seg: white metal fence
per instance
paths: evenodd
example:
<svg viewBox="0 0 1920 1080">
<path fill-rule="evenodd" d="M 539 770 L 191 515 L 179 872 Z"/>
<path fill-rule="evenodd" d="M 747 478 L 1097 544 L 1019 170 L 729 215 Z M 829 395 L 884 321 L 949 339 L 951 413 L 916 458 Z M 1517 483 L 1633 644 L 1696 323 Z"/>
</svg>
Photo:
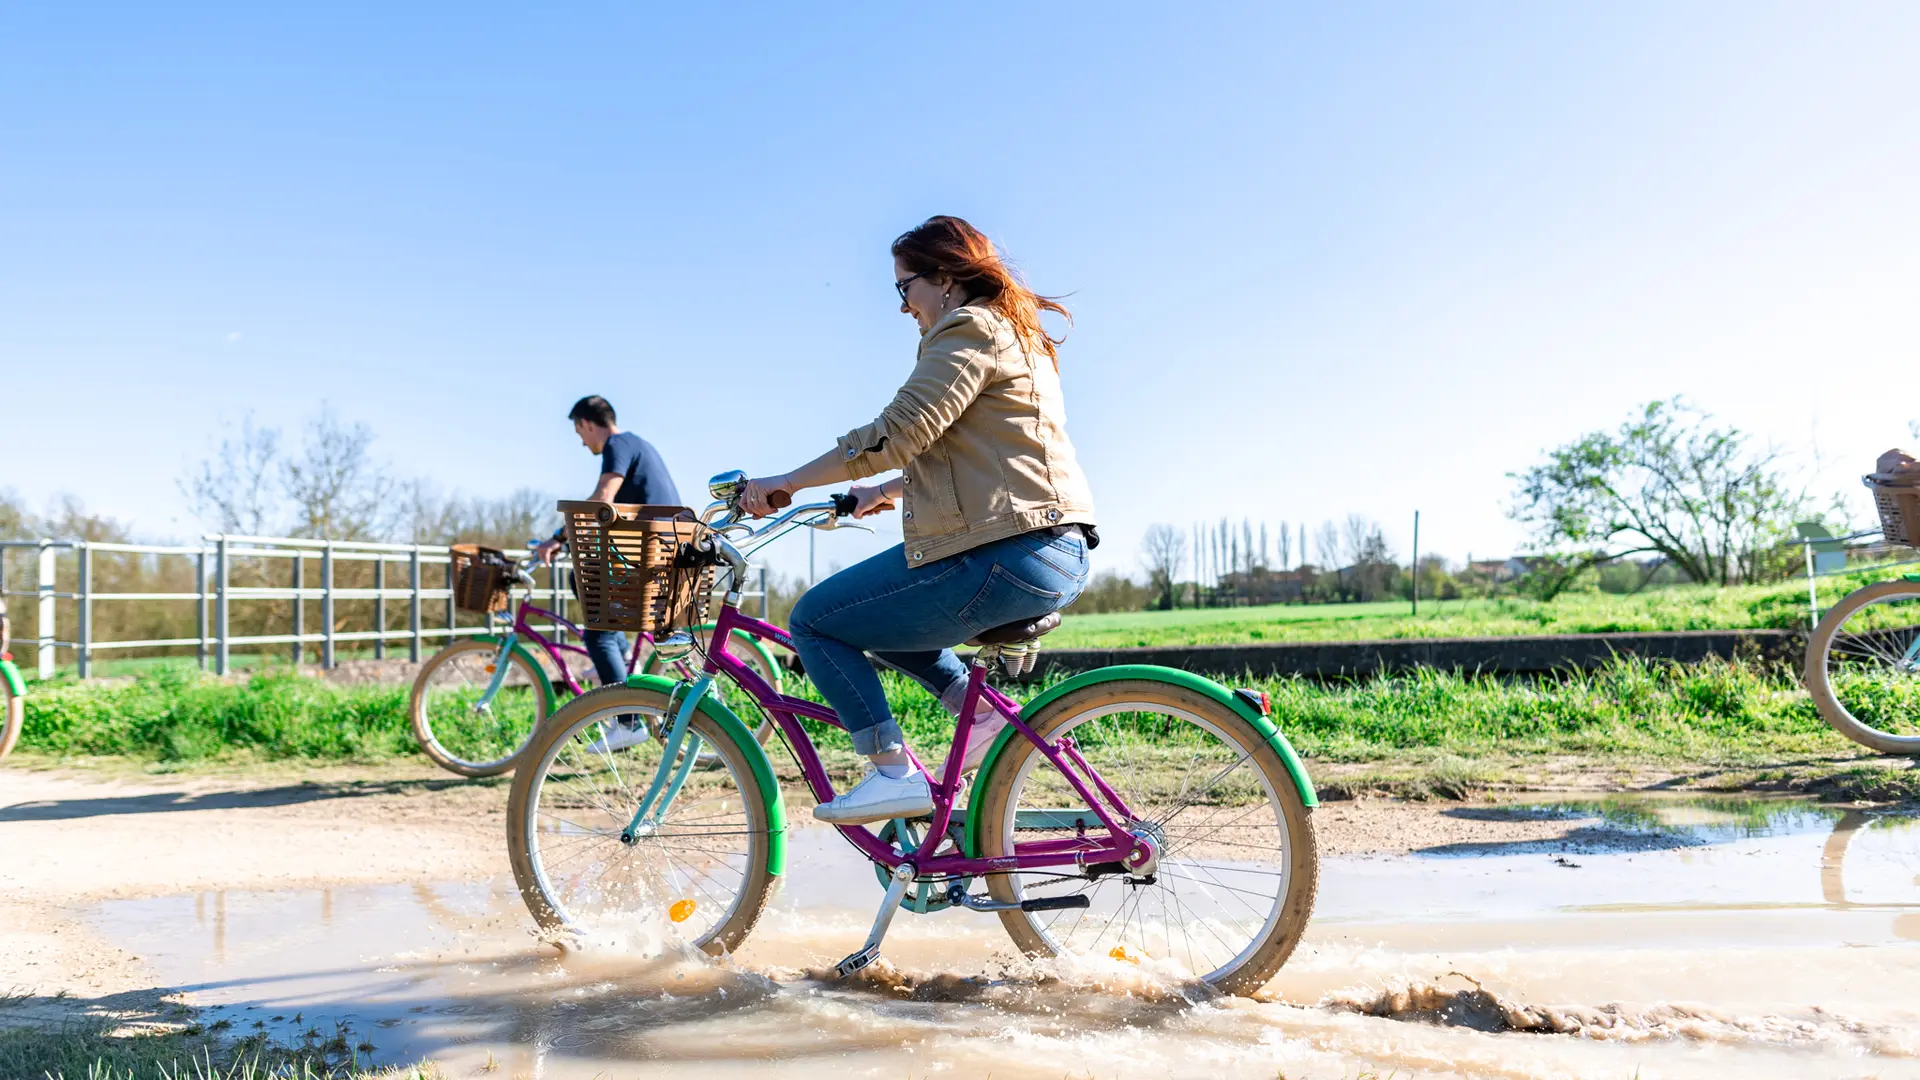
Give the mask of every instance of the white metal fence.
<svg viewBox="0 0 1920 1080">
<path fill-rule="evenodd" d="M 411 661 L 420 661 L 427 642 L 490 632 L 487 624 L 460 626 L 451 586 L 450 548 L 444 545 L 418 545 L 213 534 L 197 545 L 153 545 L 64 540 L 0 541 L 0 596 L 33 600 L 33 636 L 13 642 L 15 648 L 32 649 L 39 678 L 55 675 L 61 649 L 71 652 L 79 677 L 91 677 L 97 653 L 193 647 L 200 668 L 228 674 L 233 647 L 285 646 L 292 662 L 301 663 L 306 647 L 317 646 L 320 666 L 334 668 L 342 645 L 370 643 L 375 657 L 384 657 L 393 643 L 403 644 Z M 156 603 L 195 601 L 195 635 L 190 637 L 102 640 L 96 632 L 95 604 Z M 192 591 L 104 591 L 93 587 L 95 555 L 116 554 L 191 561 L 195 587 Z M 290 604 L 290 633 L 235 635 L 230 632 L 235 604 L 278 602 Z M 544 571 L 545 583 L 534 591 L 534 603 L 566 618 L 574 597 L 568 587 L 569 564 L 563 557 Z M 233 568 L 241 559 L 287 564 L 284 585 L 232 585 Z M 372 587 L 337 586 L 336 569 L 346 563 L 372 563 Z M 366 629 L 343 628 L 340 601 L 371 601 Z M 753 567 L 758 590 L 743 590 L 743 597 L 758 597 L 763 617 L 770 610 L 766 570 Z M 61 637 L 56 604 L 72 600 L 75 613 L 70 638 Z M 75 559 L 71 590 L 57 588 L 62 553 Z M 406 626 L 389 627 L 390 604 L 405 605 Z M 318 627 L 307 626 L 308 607 L 318 603 Z M 437 587 L 427 587 L 427 576 L 438 577 Z M 16 634 L 24 629 L 23 619 L 15 618 Z M 317 571 L 318 584 L 309 584 L 310 571 Z"/>
</svg>

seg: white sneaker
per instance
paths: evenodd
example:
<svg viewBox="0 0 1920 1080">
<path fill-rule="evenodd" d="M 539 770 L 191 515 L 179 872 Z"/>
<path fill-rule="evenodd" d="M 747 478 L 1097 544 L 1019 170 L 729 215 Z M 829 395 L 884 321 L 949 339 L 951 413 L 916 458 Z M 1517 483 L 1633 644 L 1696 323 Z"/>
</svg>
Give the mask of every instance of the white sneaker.
<svg viewBox="0 0 1920 1080">
<path fill-rule="evenodd" d="M 961 774 L 977 771 L 986 754 L 998 737 L 1001 731 L 1007 727 L 1007 720 L 996 710 L 976 716 L 968 742 L 968 747 L 961 764 Z M 945 762 L 937 770 L 944 776 Z"/>
<path fill-rule="evenodd" d="M 816 806 L 812 812 L 816 819 L 838 825 L 865 824 L 896 818 L 921 816 L 930 813 L 933 808 L 930 785 L 924 770 L 916 770 L 912 775 L 896 779 L 887 777 L 871 765 L 866 776 L 854 787 L 830 801 Z"/>
<path fill-rule="evenodd" d="M 603 724 L 601 736 L 588 743 L 585 749 L 590 753 L 605 755 L 646 742 L 652 736 L 643 718 L 635 717 L 630 719 L 623 717 Z"/>
</svg>

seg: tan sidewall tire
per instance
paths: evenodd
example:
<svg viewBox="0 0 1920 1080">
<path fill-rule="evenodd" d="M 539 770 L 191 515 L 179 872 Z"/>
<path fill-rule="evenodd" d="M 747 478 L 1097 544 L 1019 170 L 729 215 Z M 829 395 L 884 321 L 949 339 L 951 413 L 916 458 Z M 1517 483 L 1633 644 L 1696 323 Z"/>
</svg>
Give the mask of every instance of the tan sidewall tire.
<svg viewBox="0 0 1920 1080">
<path fill-rule="evenodd" d="M 461 776 L 475 778 L 502 774 L 515 768 L 535 740 L 533 733 L 538 732 L 546 716 L 546 695 L 537 689 L 548 676 L 536 665 L 530 665 L 517 650 L 509 655 L 509 663 L 520 668 L 535 685 L 535 720 L 529 738 L 515 754 L 500 762 L 486 767 L 476 767 L 454 760 L 438 747 L 424 712 L 423 701 L 430 677 L 437 667 L 462 654 L 481 652 L 491 655 L 497 652 L 499 646 L 477 641 L 458 642 L 441 650 L 427 660 L 417 675 L 410 695 L 408 711 L 412 731 L 422 752 L 442 768 Z"/>
<path fill-rule="evenodd" d="M 631 701 L 636 710 L 662 714 L 667 704 L 666 695 L 650 689 L 619 686 L 598 688 L 573 700 L 555 712 L 538 729 L 522 760 L 528 766 L 517 770 L 510 788 L 506 820 L 509 860 L 520 894 L 537 923 L 545 930 L 558 930 L 565 924 L 542 893 L 533 863 L 531 830 L 537 827 L 531 813 L 535 781 L 542 778 L 550 758 L 581 718 Z M 734 913 L 699 946 L 710 955 L 718 956 L 739 948 L 762 916 L 777 881 L 766 867 L 768 824 L 764 794 L 759 790 L 746 756 L 711 718 L 697 711 L 690 726 L 722 757 L 736 780 L 751 786 L 739 792 L 758 841 Z"/>
<path fill-rule="evenodd" d="M 10 687 L 0 680 L 0 714 L 0 758 L 4 758 L 13 750 L 19 739 L 23 725 L 24 709 L 24 699 L 13 694 Z"/>
<path fill-rule="evenodd" d="M 1895 736 L 1879 732 L 1860 723 L 1850 716 L 1835 696 L 1827 676 L 1827 660 L 1833 639 L 1847 618 L 1868 604 L 1897 596 L 1910 596 L 1920 600 L 1920 582 L 1892 581 L 1867 586 L 1847 595 L 1824 616 L 1810 636 L 1803 671 L 1803 680 L 1821 716 L 1839 733 L 1861 745 L 1886 754 L 1920 754 L 1920 736 Z"/>
<path fill-rule="evenodd" d="M 1211 698 L 1179 686 L 1146 680 L 1126 680 L 1095 684 L 1057 700 L 1029 722 L 1043 739 L 1084 711 L 1125 702 L 1155 703 L 1202 715 L 1240 741 L 1243 747 L 1255 747 L 1252 759 L 1277 794 L 1291 841 L 1289 893 L 1274 931 L 1240 967 L 1212 984 L 1225 993 L 1251 995 L 1271 980 L 1299 944 L 1312 913 L 1318 878 L 1317 844 L 1310 814 L 1282 760 L 1250 724 L 1228 707 Z M 982 857 L 995 858 L 1010 855 L 1002 841 L 1012 784 L 1024 762 L 1040 752 L 1034 745 L 1016 736 L 996 763 L 982 790 L 983 811 L 979 831 Z M 1001 911 L 1000 918 L 1018 948 L 1030 956 L 1051 956 L 1053 951 L 1022 911 Z M 1010 903 L 1017 898 L 1008 875 L 987 875 L 989 893 L 997 900 Z"/>
</svg>

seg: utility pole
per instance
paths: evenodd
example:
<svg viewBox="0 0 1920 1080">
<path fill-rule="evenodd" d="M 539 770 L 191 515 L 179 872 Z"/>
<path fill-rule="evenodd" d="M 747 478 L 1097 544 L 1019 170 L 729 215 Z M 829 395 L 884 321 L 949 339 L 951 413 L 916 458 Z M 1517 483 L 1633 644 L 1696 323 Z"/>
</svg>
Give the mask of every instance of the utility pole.
<svg viewBox="0 0 1920 1080">
<path fill-rule="evenodd" d="M 1420 513 L 1416 508 L 1413 521 L 1412 592 L 1412 615 L 1417 617 L 1418 609 L 1419 563 L 1419 525 Z"/>
</svg>

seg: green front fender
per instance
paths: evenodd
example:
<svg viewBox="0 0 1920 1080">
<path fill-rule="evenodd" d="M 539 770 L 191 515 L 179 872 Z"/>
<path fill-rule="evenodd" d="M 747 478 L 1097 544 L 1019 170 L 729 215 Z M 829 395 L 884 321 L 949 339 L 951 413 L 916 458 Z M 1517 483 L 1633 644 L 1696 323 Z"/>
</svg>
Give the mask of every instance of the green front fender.
<svg viewBox="0 0 1920 1080">
<path fill-rule="evenodd" d="M 784 874 L 785 840 L 784 802 L 769 759 L 751 731 L 723 701 L 709 692 L 699 703 L 699 709 L 728 735 L 747 759 L 764 802 L 768 827 L 767 871 L 777 876 Z M 670 697 L 680 682 L 657 675 L 633 674 L 626 679 L 627 687 L 654 690 Z"/>
<path fill-rule="evenodd" d="M 546 715 L 550 715 L 557 709 L 557 701 L 551 679 L 543 677 L 535 682 L 543 695 Z M 509 651 L 522 658 L 533 671 L 544 674 L 545 670 L 526 649 L 523 643 L 516 639 Z M 497 646 L 502 638 L 496 635 L 477 635 L 472 639 Z"/>
<path fill-rule="evenodd" d="M 0 679 L 4 679 L 11 694 L 16 697 L 22 697 L 25 693 L 24 681 L 13 661 L 9 660 L 0 660 Z"/>
<path fill-rule="evenodd" d="M 1250 723 L 1276 752 L 1297 788 L 1305 807 L 1318 806 L 1317 794 L 1300 758 L 1269 717 L 1218 682 L 1188 671 L 1152 665 L 1118 665 L 1078 674 L 1040 693 L 1022 707 L 1022 716 L 1033 716 L 1063 696 L 1092 685 L 1123 680 L 1161 682 L 1203 694 L 1228 707 Z M 985 784 L 979 781 L 990 775 L 999 757 L 1012 740 L 1023 737 L 1010 725 L 1003 730 L 981 763 L 970 796 L 965 829 L 965 850 L 970 857 L 980 857 L 976 829 L 985 808 L 981 803 Z"/>
</svg>

